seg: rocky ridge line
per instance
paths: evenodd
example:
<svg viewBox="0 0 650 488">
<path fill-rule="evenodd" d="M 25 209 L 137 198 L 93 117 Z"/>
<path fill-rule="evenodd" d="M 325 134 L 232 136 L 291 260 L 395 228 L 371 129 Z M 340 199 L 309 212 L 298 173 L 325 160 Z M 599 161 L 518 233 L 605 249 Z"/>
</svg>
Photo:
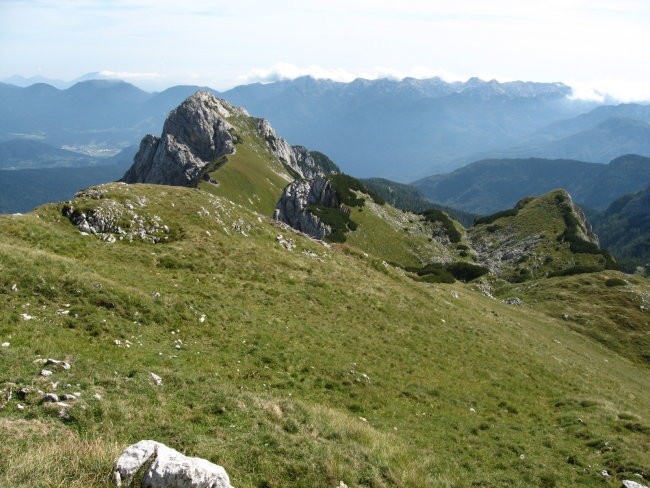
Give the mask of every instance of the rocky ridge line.
<svg viewBox="0 0 650 488">
<path fill-rule="evenodd" d="M 298 177 L 305 179 L 310 179 L 318 177 L 323 177 L 328 174 L 340 172 L 339 168 L 330 159 L 323 155 L 309 150 L 305 147 L 299 145 L 291 146 L 283 138 L 278 137 L 268 120 L 264 119 L 258 119 L 256 125 L 256 129 L 259 135 L 266 141 L 268 150 L 282 163 L 296 173 Z M 321 155 L 320 162 L 314 155 Z"/>
</svg>

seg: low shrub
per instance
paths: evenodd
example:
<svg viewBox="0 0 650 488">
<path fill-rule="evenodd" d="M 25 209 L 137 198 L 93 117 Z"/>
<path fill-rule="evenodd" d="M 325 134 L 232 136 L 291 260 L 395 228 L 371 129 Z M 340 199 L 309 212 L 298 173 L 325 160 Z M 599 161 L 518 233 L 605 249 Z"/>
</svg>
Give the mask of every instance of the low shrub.
<svg viewBox="0 0 650 488">
<path fill-rule="evenodd" d="M 456 262 L 445 265 L 438 263 L 430 263 L 420 268 L 414 267 L 406 267 L 407 271 L 415 273 L 419 276 L 421 281 L 440 283 L 453 283 L 456 279 L 462 281 L 467 282 L 489 273 L 487 268 L 469 263 L 465 262 Z"/>
<path fill-rule="evenodd" d="M 591 265 L 577 265 L 571 267 L 549 273 L 548 277 L 554 277 L 569 276 L 573 275 L 591 273 L 603 271 L 603 267 L 599 266 Z"/>
<path fill-rule="evenodd" d="M 480 277 L 490 272 L 489 269 L 482 266 L 460 261 L 451 264 L 447 266 L 447 270 L 457 279 L 461 281 L 468 282 Z"/>
<path fill-rule="evenodd" d="M 452 243 L 456 243 L 460 242 L 462 236 L 460 232 L 458 231 L 450 217 L 445 213 L 440 210 L 431 208 L 433 209 L 428 209 L 420 213 L 428 222 L 440 222 L 443 226 L 447 235 Z"/>
<path fill-rule="evenodd" d="M 624 286 L 628 283 L 624 280 L 619 278 L 610 278 L 605 281 L 605 286 L 610 287 Z"/>
<path fill-rule="evenodd" d="M 365 204 L 365 199 L 356 196 L 354 192 L 360 192 L 370 196 L 374 202 L 380 205 L 385 204 L 385 200 L 380 196 L 375 193 L 370 191 L 365 185 L 355 178 L 343 173 L 329 175 L 327 180 L 329 180 L 339 196 L 340 202 L 350 207 L 361 207 Z"/>
<path fill-rule="evenodd" d="M 474 226 L 478 225 L 482 225 L 491 224 L 499 218 L 515 216 L 518 214 L 519 210 L 518 208 L 512 208 L 514 209 L 503 210 L 487 216 L 479 217 L 474 220 Z"/>
</svg>

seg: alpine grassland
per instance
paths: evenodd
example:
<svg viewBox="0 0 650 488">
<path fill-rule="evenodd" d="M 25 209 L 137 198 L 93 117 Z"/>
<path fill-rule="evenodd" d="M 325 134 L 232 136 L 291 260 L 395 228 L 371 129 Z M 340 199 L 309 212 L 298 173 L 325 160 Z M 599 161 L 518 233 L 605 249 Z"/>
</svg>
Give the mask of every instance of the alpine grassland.
<svg viewBox="0 0 650 488">
<path fill-rule="evenodd" d="M 309 239 L 269 219 L 274 202 L 257 189 L 242 200 L 223 184 L 228 178 L 243 181 L 259 176 L 237 170 L 236 156 L 214 175 L 211 191 L 148 185 L 107 184 L 66 204 L 90 212 L 93 207 L 132 208 L 139 218 L 167 226 L 170 238 L 154 244 L 134 237 L 112 241 L 82 234 L 62 213 L 64 204 L 45 205 L 26 215 L 0 215 L 0 468 L 0 487 L 109 487 L 113 461 L 128 444 L 152 438 L 184 453 L 223 465 L 237 488 L 302 487 L 410 487 L 620 487 L 622 479 L 647 480 L 650 472 L 649 282 L 614 271 L 512 283 L 490 276 L 468 283 L 426 283 L 388 262 L 423 265 L 421 257 L 442 245 L 408 229 L 432 225 L 417 216 L 380 225 L 377 216 L 392 209 L 372 203 L 350 212 L 359 229 L 349 232 L 346 244 L 327 244 Z M 374 233 L 386 235 L 385 245 L 364 246 Z M 519 307 L 501 302 L 514 294 L 524 302 Z M 61 402 L 42 402 L 43 393 L 57 393 Z M 46 363 L 48 358 L 68 362 L 69 369 Z M 295 244 L 290 250 L 279 242 L 278 233 Z M 407 235 L 400 245 L 394 235 Z"/>
</svg>

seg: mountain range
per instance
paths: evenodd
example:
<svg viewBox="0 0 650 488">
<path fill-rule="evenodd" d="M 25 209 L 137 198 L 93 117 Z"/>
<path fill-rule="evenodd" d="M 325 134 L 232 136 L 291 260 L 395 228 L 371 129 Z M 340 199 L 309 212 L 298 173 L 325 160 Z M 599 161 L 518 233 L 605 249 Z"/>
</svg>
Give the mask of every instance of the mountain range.
<svg viewBox="0 0 650 488">
<path fill-rule="evenodd" d="M 416 181 L 412 184 L 428 199 L 439 204 L 477 214 L 488 214 L 511 207 L 520 199 L 528 195 L 538 195 L 557 188 L 564 188 L 583 206 L 603 211 L 615 199 L 626 194 L 643 189 L 650 183 L 650 158 L 637 155 L 626 155 L 616 158 L 605 165 L 572 160 L 555 160 L 535 158 L 519 159 L 495 159 L 478 161 L 447 174 L 437 175 Z"/>
<path fill-rule="evenodd" d="M 559 83 L 510 82 L 483 81 L 476 78 L 463 82 L 448 83 L 439 79 L 369 80 L 359 79 L 347 84 L 305 77 L 273 83 L 242 85 L 217 95 L 246 108 L 253 114 L 267 118 L 290 141 L 298 141 L 327 154 L 347 172 L 360 177 L 382 177 L 405 182 L 453 169 L 485 157 L 535 157 L 573 159 L 603 163 L 625 153 L 647 154 L 648 105 L 632 104 L 599 106 L 595 103 L 572 99 L 570 87 Z M 166 113 L 200 87 L 176 86 L 159 93 L 147 93 L 127 83 L 107 80 L 82 81 L 63 91 L 42 83 L 23 88 L 0 83 L 0 141 L 29 136 L 55 146 L 92 147 L 120 149 L 137 143 L 141 134 L 160 132 Z"/>
</svg>

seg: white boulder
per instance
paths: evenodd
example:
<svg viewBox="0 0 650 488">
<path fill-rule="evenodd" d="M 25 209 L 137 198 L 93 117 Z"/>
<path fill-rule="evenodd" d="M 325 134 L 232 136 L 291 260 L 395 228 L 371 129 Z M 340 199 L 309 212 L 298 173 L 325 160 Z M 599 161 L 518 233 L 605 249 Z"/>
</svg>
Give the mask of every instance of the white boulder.
<svg viewBox="0 0 650 488">
<path fill-rule="evenodd" d="M 201 458 L 188 457 L 161 443 L 150 440 L 143 440 L 126 448 L 115 463 L 113 473 L 114 481 L 117 487 L 129 486 L 138 472 L 143 471 L 141 488 L 232 488 L 229 478 L 224 468 Z"/>
<path fill-rule="evenodd" d="M 624 480 L 622 483 L 625 488 L 648 488 L 647 486 L 637 482 L 630 480 Z"/>
</svg>

